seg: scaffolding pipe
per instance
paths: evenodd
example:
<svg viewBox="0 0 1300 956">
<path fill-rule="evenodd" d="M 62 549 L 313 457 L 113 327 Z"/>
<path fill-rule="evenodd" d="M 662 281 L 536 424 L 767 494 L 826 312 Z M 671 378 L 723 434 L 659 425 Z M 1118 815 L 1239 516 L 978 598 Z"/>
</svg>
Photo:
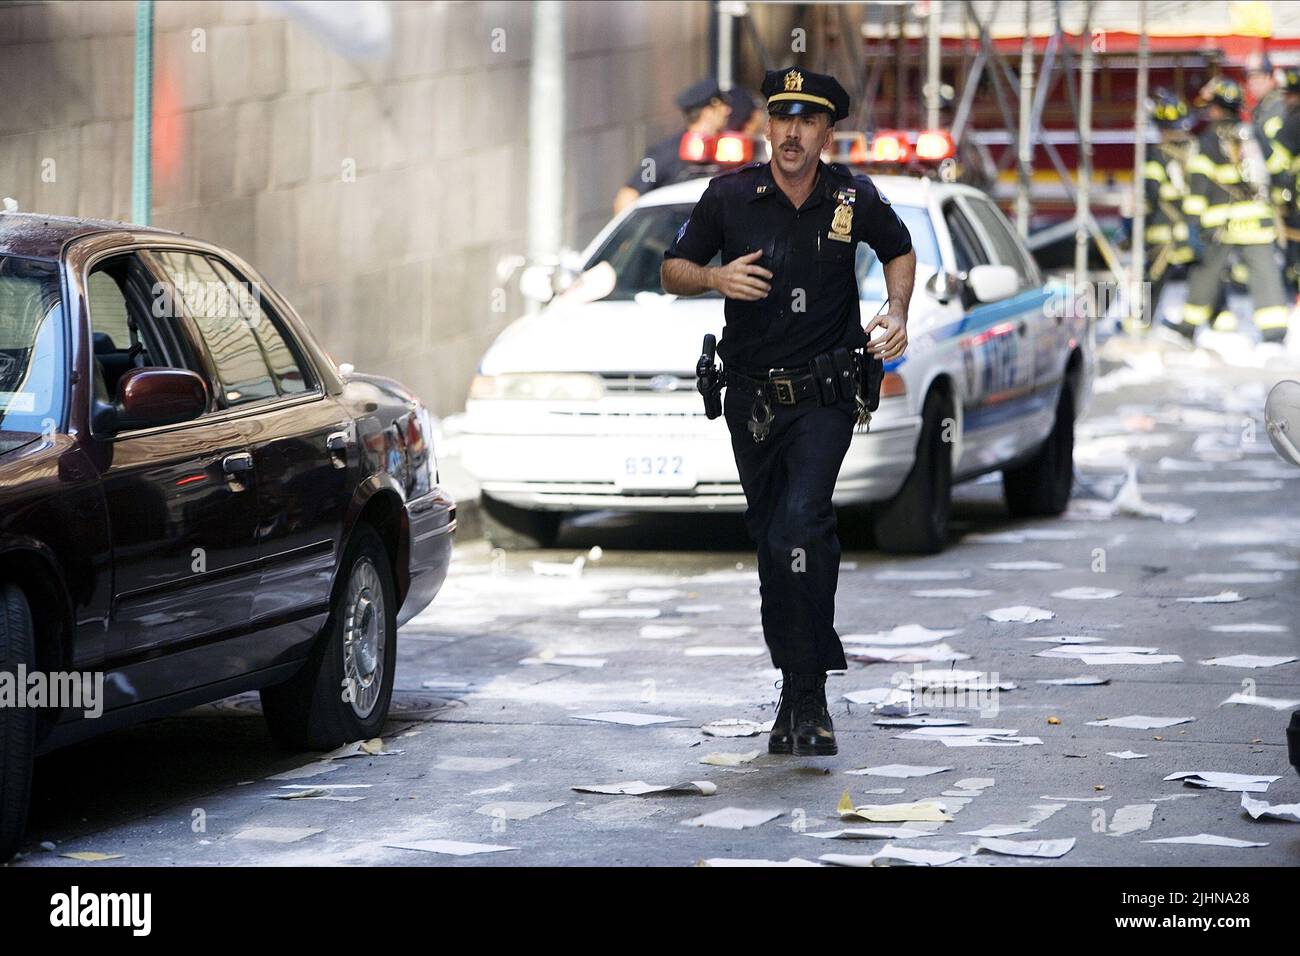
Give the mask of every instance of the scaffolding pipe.
<svg viewBox="0 0 1300 956">
<path fill-rule="evenodd" d="M 1145 199 L 1145 176 L 1146 158 L 1149 52 L 1146 4 L 1140 4 L 1137 88 L 1135 110 L 1135 150 L 1133 184 L 1134 211 L 1133 215 L 1131 275 L 1129 285 L 1129 315 L 1133 321 L 1141 320 L 1145 288 L 1146 262 L 1145 233 L 1146 220 Z M 1153 322 L 1156 303 L 1151 302 Z"/>
<path fill-rule="evenodd" d="M 1031 134 L 1034 58 L 1034 43 L 1031 29 L 1032 13 L 1032 4 L 1028 0 L 1024 3 L 1025 31 L 1023 39 L 1019 88 L 1019 171 L 1016 210 L 1016 227 L 1022 238 L 1028 238 L 1030 223 L 1030 195 L 1033 166 L 1033 148 Z"/>
<path fill-rule="evenodd" d="M 1076 192 L 1075 273 L 1076 288 L 1087 279 L 1088 251 L 1091 228 L 1090 193 L 1092 173 L 1092 146 L 1091 142 L 1093 57 L 1091 30 L 1092 0 L 1085 3 L 1084 27 L 1081 33 L 1082 47 L 1080 60 L 1078 129 L 1079 135 L 1078 187 Z"/>
<path fill-rule="evenodd" d="M 930 129 L 938 129 L 940 124 L 941 46 L 940 27 L 942 12 L 942 0 L 933 0 L 930 6 L 927 41 L 927 80 L 925 89 L 927 110 L 926 126 Z"/>
<path fill-rule="evenodd" d="M 132 164 L 132 222 L 148 226 L 151 218 L 151 151 L 154 7 L 153 0 L 137 0 L 135 32 Z"/>
<path fill-rule="evenodd" d="M 559 0 L 535 0 L 533 7 L 532 61 L 530 71 L 527 233 L 528 257 L 534 263 L 555 258 L 560 252 L 563 241 L 564 205 L 564 162 L 566 119 L 564 99 L 565 87 L 564 3 Z"/>
<path fill-rule="evenodd" d="M 731 3 L 726 0 L 716 3 L 717 19 L 718 49 L 717 65 L 718 71 L 717 79 L 719 87 L 724 93 L 732 89 L 734 70 L 733 36 L 733 12 Z"/>
</svg>

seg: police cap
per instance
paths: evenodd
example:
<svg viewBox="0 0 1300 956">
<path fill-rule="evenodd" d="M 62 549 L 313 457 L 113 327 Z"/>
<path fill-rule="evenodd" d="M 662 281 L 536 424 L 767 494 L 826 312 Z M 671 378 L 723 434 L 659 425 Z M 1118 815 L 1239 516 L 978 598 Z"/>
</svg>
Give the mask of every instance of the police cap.
<svg viewBox="0 0 1300 956">
<path fill-rule="evenodd" d="M 705 79 L 697 82 L 679 93 L 675 101 L 677 106 L 685 113 L 706 106 L 714 99 L 723 99 L 723 94 L 717 81 L 713 79 Z"/>
<path fill-rule="evenodd" d="M 849 95 L 833 76 L 811 72 L 796 68 L 768 71 L 762 85 L 762 93 L 767 99 L 768 113 L 776 115 L 796 115 L 815 112 L 830 113 L 833 122 L 847 118 L 849 107 Z"/>
</svg>

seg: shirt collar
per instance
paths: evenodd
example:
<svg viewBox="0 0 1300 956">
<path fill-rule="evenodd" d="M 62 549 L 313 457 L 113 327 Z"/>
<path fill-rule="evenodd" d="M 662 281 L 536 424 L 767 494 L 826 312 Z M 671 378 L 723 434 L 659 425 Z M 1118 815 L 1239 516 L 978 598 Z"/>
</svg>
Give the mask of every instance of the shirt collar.
<svg viewBox="0 0 1300 956">
<path fill-rule="evenodd" d="M 770 161 L 761 165 L 754 191 L 749 198 L 751 202 L 763 198 L 783 194 L 773 178 Z M 837 188 L 828 165 L 819 159 L 817 167 L 817 182 L 809 198 L 815 202 L 818 197 L 833 199 Z"/>
</svg>

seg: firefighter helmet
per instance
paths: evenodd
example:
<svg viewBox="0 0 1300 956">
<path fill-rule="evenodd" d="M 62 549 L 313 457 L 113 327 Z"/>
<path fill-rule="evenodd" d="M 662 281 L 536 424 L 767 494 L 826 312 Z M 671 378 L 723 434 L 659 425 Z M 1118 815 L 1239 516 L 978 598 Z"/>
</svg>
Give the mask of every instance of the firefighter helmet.
<svg viewBox="0 0 1300 956">
<path fill-rule="evenodd" d="M 1157 126 L 1163 129 L 1186 130 L 1190 125 L 1191 120 L 1186 102 L 1180 97 L 1165 88 L 1160 88 L 1155 91 L 1150 104 L 1150 113 Z"/>
<path fill-rule="evenodd" d="M 1217 105 L 1235 115 L 1239 115 L 1243 105 L 1243 95 L 1240 85 L 1233 80 L 1223 77 L 1216 77 L 1202 90 L 1202 97 L 1207 104 Z"/>
</svg>

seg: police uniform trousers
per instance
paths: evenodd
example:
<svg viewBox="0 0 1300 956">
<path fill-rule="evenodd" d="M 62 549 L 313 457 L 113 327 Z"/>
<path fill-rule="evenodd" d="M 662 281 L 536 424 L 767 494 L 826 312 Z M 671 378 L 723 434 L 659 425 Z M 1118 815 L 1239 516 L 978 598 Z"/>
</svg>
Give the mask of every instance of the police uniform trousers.
<svg viewBox="0 0 1300 956">
<path fill-rule="evenodd" d="M 729 384 L 725 391 L 724 412 L 747 505 L 744 521 L 757 549 L 763 632 L 774 667 L 798 673 L 816 673 L 847 668 L 843 647 L 832 622 L 841 551 L 831 499 L 840 468 L 850 443 L 856 420 L 856 405 L 852 399 L 822 406 L 815 397 L 794 405 L 770 404 L 774 415 L 767 438 L 756 444 L 747 428 L 755 393 Z"/>
</svg>

